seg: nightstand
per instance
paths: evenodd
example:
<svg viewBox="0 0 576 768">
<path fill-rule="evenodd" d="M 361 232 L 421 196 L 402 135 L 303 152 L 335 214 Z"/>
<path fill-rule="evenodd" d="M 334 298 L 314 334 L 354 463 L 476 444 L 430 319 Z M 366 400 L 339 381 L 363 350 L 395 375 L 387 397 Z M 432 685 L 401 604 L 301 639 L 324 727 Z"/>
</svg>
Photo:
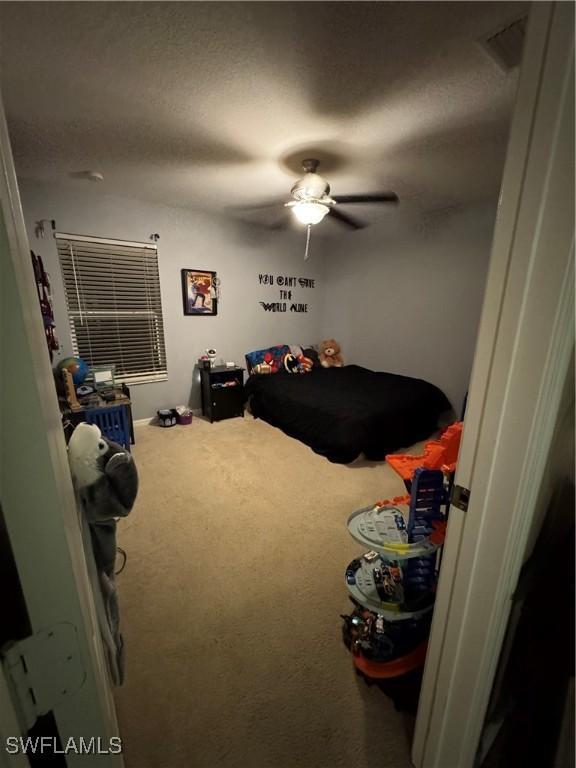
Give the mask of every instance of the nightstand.
<svg viewBox="0 0 576 768">
<path fill-rule="evenodd" d="M 238 416 L 244 416 L 244 390 L 243 381 L 244 369 L 239 367 L 231 368 L 224 366 L 216 366 L 209 369 L 201 369 L 202 412 L 205 417 L 209 418 L 211 422 Z"/>
</svg>

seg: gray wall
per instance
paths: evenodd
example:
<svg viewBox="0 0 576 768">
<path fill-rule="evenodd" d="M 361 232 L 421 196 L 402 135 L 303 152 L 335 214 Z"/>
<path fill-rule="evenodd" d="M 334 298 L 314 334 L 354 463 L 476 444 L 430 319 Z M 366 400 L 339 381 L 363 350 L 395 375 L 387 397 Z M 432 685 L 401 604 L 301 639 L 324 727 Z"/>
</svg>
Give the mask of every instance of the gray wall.
<svg viewBox="0 0 576 768">
<path fill-rule="evenodd" d="M 495 218 L 495 203 L 464 209 L 439 212 L 424 219 L 405 214 L 401 210 L 386 212 L 380 224 L 343 236 L 332 245 L 326 258 L 327 276 L 326 310 L 323 321 L 323 336 L 336 338 L 341 342 L 345 359 L 367 367 L 425 379 L 439 386 L 445 393 L 459 415 L 470 376 Z"/>
<path fill-rule="evenodd" d="M 224 359 L 244 364 L 244 352 L 278 343 L 317 343 L 320 339 L 324 286 L 321 252 L 318 247 L 308 262 L 303 262 L 304 234 L 295 232 L 261 233 L 235 224 L 227 217 L 214 217 L 198 212 L 105 195 L 100 187 L 71 188 L 21 180 L 20 188 L 31 248 L 41 255 L 52 280 L 56 324 L 63 354 L 71 354 L 71 339 L 55 242 L 49 230 L 45 239 L 37 239 L 33 231 L 38 219 L 55 219 L 58 230 L 63 232 L 147 242 L 151 233 L 159 233 L 158 253 L 168 366 L 168 381 L 131 386 L 135 419 L 152 416 L 158 408 L 190 403 L 194 408 L 199 406 L 199 388 L 193 365 L 207 347 L 213 346 Z M 181 268 L 200 268 L 216 270 L 221 280 L 221 299 L 217 317 L 187 317 L 182 313 Z M 258 275 L 263 272 L 316 278 L 317 288 L 295 290 L 296 300 L 309 303 L 307 314 L 265 312 L 257 302 L 278 300 L 278 289 L 259 286 Z"/>
<path fill-rule="evenodd" d="M 65 354 L 71 354 L 71 341 L 55 243 L 49 232 L 43 241 L 34 236 L 35 220 L 55 218 L 58 231 L 147 242 L 152 232 L 159 232 L 159 262 L 168 364 L 168 381 L 132 386 L 135 419 L 152 416 L 158 408 L 185 403 L 199 407 L 199 387 L 193 364 L 208 346 L 214 346 L 222 358 L 243 362 L 244 352 L 278 343 L 315 343 L 328 336 L 340 340 L 345 360 L 372 368 L 426 379 L 442 388 L 459 414 L 468 385 L 490 251 L 496 204 L 439 212 L 424 219 L 397 209 L 383 213 L 381 222 L 361 231 L 314 238 L 312 255 L 308 263 L 303 261 L 304 236 L 302 232 L 264 232 L 239 226 L 226 216 L 214 217 L 200 212 L 105 195 L 100 186 L 75 188 L 20 181 L 31 247 L 41 254 L 52 279 L 57 329 Z M 185 317 L 182 310 L 180 271 L 184 267 L 216 269 L 223 283 L 218 316 L 214 317 Z M 258 275 L 263 272 L 316 278 L 316 289 L 297 289 L 297 300 L 308 302 L 308 314 L 266 313 L 257 302 L 278 300 L 278 287 L 259 286 Z"/>
</svg>

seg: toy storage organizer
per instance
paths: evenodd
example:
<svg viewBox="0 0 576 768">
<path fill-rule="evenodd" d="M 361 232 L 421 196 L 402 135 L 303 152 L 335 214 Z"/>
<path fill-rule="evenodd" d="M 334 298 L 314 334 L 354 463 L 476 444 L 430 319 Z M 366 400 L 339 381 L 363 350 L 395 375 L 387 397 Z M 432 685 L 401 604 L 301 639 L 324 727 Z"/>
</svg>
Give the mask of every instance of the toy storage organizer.
<svg viewBox="0 0 576 768">
<path fill-rule="evenodd" d="M 348 520 L 348 530 L 355 539 L 370 550 L 349 564 L 345 573 L 346 584 L 355 607 L 351 615 L 344 617 L 344 639 L 352 654 L 356 669 L 369 678 L 382 679 L 403 675 L 423 665 L 434 602 L 440 548 L 443 544 L 446 524 L 443 511 L 445 496 L 443 471 L 419 468 L 413 476 L 410 495 L 382 501 L 353 513 Z"/>
<path fill-rule="evenodd" d="M 349 533 L 369 551 L 347 565 L 345 581 L 355 608 L 350 615 L 344 616 L 343 638 L 352 655 L 356 670 L 368 680 L 388 680 L 401 677 L 421 668 L 424 664 L 435 596 L 442 546 L 444 542 L 450 491 L 458 454 L 462 423 L 449 426 L 438 440 L 428 442 L 421 456 L 394 454 L 385 458 L 403 480 L 410 494 L 381 501 L 353 513 L 347 521 Z"/>
</svg>

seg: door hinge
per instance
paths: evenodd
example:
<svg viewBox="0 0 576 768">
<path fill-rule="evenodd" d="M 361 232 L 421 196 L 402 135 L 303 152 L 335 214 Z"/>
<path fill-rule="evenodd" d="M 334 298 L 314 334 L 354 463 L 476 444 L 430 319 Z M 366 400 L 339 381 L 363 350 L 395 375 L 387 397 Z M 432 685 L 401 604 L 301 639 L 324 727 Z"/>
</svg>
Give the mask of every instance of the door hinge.
<svg viewBox="0 0 576 768">
<path fill-rule="evenodd" d="M 71 623 L 58 623 L 23 639 L 5 646 L 0 653 L 3 668 L 11 690 L 13 703 L 24 734 L 32 727 L 38 717 L 51 711 L 64 698 L 76 692 L 83 684 L 86 676 L 80 653 L 76 629 Z"/>
<path fill-rule="evenodd" d="M 470 491 L 469 489 L 459 485 L 455 485 L 452 487 L 450 503 L 466 513 L 468 508 L 470 496 Z"/>
</svg>

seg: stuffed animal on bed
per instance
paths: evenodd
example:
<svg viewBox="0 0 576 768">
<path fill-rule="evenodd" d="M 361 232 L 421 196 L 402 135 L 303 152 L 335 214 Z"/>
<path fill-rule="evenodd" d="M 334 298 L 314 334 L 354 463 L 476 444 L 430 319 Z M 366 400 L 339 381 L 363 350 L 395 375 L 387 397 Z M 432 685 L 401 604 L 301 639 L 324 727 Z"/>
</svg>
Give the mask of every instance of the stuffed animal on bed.
<svg viewBox="0 0 576 768">
<path fill-rule="evenodd" d="M 319 357 L 321 365 L 326 368 L 333 367 L 342 367 L 344 363 L 343 358 L 340 352 L 340 346 L 334 339 L 330 339 L 321 342 L 320 347 L 320 352 Z"/>
</svg>

